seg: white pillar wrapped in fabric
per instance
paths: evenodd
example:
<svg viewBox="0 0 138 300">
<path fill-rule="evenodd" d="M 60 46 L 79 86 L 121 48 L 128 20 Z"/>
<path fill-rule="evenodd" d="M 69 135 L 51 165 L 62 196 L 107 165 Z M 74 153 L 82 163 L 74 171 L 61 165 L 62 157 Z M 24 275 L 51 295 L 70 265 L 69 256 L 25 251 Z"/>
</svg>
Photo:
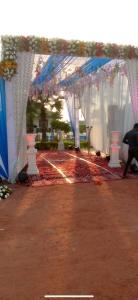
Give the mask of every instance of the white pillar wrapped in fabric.
<svg viewBox="0 0 138 300">
<path fill-rule="evenodd" d="M 75 117 L 75 148 L 80 148 L 80 139 L 79 124 L 79 111 L 80 105 L 78 97 L 77 98 L 74 94 L 74 101 Z"/>
<path fill-rule="evenodd" d="M 30 175 L 35 175 L 39 174 L 39 171 L 36 164 L 36 157 L 37 149 L 34 148 L 35 144 L 35 140 L 36 134 L 27 134 L 26 137 L 28 145 L 27 156 L 28 163 L 27 174 Z"/>
<path fill-rule="evenodd" d="M 63 151 L 64 150 L 64 146 L 62 134 L 62 132 L 60 129 L 59 134 L 59 138 L 58 145 L 58 149 L 59 151 Z"/>
<path fill-rule="evenodd" d="M 110 160 L 108 165 L 110 165 L 108 166 L 114 168 L 118 167 L 122 167 L 120 165 L 119 157 L 120 145 L 119 146 L 120 140 L 120 131 L 112 131 L 111 134 L 111 139 L 110 154 Z"/>
</svg>

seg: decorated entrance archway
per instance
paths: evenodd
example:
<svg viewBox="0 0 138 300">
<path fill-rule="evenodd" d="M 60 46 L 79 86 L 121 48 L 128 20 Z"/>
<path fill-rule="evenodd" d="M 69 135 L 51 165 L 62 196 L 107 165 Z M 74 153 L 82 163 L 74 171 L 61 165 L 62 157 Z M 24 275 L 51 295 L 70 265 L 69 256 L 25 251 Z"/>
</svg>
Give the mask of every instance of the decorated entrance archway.
<svg viewBox="0 0 138 300">
<path fill-rule="evenodd" d="M 3 120 L 6 120 L 5 116 L 7 115 L 7 121 L 0 122 L 0 131 L 2 142 L 0 149 L 0 175 L 5 178 L 14 179 L 19 171 L 22 169 L 26 162 L 26 143 L 25 139 L 26 129 L 26 107 L 29 91 L 34 59 L 35 54 L 46 55 L 64 55 L 70 57 L 86 57 L 93 60 L 97 58 L 101 61 L 107 58 L 106 63 L 112 59 L 116 59 L 125 61 L 125 69 L 127 74 L 132 104 L 132 109 L 130 107 L 130 111 L 125 111 L 125 115 L 130 115 L 131 110 L 133 110 L 133 114 L 128 126 L 134 121 L 132 120 L 138 121 L 138 48 L 130 46 L 120 46 L 113 44 L 108 44 L 89 42 L 60 40 L 56 39 L 51 40 L 43 38 L 29 37 L 10 37 L 6 36 L 1 38 L 2 52 L 1 50 L 2 58 L 0 65 L 1 87 L 0 91 L 1 95 L 1 108 L 0 112 Z M 98 88 L 101 94 L 98 106 L 103 108 L 98 110 L 98 115 L 94 117 L 101 120 L 102 116 L 102 113 L 109 103 L 102 106 L 104 101 L 101 101 L 103 94 L 103 89 L 104 88 L 103 79 L 99 85 L 98 77 L 100 81 L 99 73 L 96 72 L 99 68 L 99 64 L 94 66 L 94 60 L 92 64 L 88 63 L 88 68 L 80 68 L 74 72 L 75 73 L 68 78 L 64 78 L 61 82 L 61 86 L 71 93 L 77 88 L 79 92 L 81 106 L 87 121 L 91 119 L 90 109 L 92 104 L 88 101 L 90 97 L 94 98 L 95 91 L 93 90 L 92 83 L 98 84 Z M 112 67 L 113 72 L 118 71 L 116 67 L 120 64 L 118 62 L 113 69 Z M 109 88 L 106 91 L 109 97 Z M 106 68 L 101 71 L 106 73 Z M 99 135 L 99 139 L 103 137 Z M 91 74 L 95 76 L 90 77 Z M 86 102 L 86 96 L 88 100 Z M 101 62 L 100 67 L 102 67 Z M 2 147 L 4 147 L 4 152 Z"/>
</svg>

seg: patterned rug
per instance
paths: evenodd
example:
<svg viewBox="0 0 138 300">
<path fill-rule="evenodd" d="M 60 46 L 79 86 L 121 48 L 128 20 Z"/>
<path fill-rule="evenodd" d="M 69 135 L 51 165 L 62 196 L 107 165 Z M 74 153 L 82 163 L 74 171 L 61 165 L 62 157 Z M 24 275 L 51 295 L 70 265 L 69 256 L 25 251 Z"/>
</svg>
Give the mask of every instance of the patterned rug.
<svg viewBox="0 0 138 300">
<path fill-rule="evenodd" d="M 103 181 L 112 180 L 117 180 L 122 178 L 122 175 L 124 166 L 121 166 L 121 168 L 111 168 L 108 166 L 108 162 L 106 158 L 98 157 L 94 155 L 83 152 L 76 153 L 75 151 L 61 151 L 63 152 L 53 151 L 45 152 L 41 151 L 43 152 L 38 152 L 37 157 L 37 164 L 39 171 L 39 175 L 34 175 L 30 177 L 31 182 L 32 186 L 41 186 L 59 184 L 63 184 L 67 183 L 69 184 L 83 182 L 81 183 L 93 182 L 100 185 Z M 128 178 L 138 178 L 138 175 L 133 174 L 128 172 Z"/>
</svg>

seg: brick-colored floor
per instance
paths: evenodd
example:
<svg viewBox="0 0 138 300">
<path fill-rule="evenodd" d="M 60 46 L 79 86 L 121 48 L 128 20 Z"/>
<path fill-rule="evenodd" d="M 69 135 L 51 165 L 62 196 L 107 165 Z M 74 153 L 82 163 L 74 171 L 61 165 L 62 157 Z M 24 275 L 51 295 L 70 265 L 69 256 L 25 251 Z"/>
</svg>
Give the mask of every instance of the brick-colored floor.
<svg viewBox="0 0 138 300">
<path fill-rule="evenodd" d="M 15 187 L 12 196 L 0 203 L 0 300 L 33 300 L 44 299 L 44 294 L 93 294 L 95 300 L 138 300 L 138 189 L 137 180 L 120 180 L 111 182 L 105 182 L 101 186 L 92 184 L 80 184 L 53 186 L 39 188 L 25 187 Z"/>
</svg>

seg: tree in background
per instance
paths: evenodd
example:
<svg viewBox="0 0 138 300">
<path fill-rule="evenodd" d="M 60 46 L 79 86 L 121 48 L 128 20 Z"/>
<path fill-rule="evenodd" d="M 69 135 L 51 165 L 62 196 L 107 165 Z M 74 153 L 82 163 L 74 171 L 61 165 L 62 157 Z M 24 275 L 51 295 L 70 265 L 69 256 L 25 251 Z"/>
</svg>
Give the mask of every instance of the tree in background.
<svg viewBox="0 0 138 300">
<path fill-rule="evenodd" d="M 38 118 L 39 118 L 40 112 L 40 107 L 39 103 L 32 101 L 28 100 L 27 107 L 26 115 L 27 131 L 29 133 L 33 133 L 35 123 L 34 125 L 34 122 L 37 117 Z"/>
<path fill-rule="evenodd" d="M 62 118 L 61 110 L 59 111 L 50 111 L 48 117 L 49 115 L 49 119 L 51 119 L 51 122 L 55 120 L 61 120 Z"/>
<path fill-rule="evenodd" d="M 50 95 L 45 95 L 40 91 L 37 97 L 29 99 L 27 107 L 27 131 L 29 132 L 33 132 L 34 124 L 34 120 L 37 116 L 39 118 L 40 130 L 42 133 L 42 141 L 46 141 L 46 132 L 48 132 L 48 120 L 50 117 L 53 121 L 54 120 L 62 118 L 61 114 L 62 106 L 62 102 L 60 98 L 58 96 L 56 99 L 52 98 L 52 102 L 49 96 Z"/>
<path fill-rule="evenodd" d="M 66 132 L 64 133 L 69 133 L 71 130 L 70 124 L 66 122 L 58 120 L 52 120 L 51 124 L 52 128 L 56 131 L 60 131 L 59 130 Z"/>
</svg>

